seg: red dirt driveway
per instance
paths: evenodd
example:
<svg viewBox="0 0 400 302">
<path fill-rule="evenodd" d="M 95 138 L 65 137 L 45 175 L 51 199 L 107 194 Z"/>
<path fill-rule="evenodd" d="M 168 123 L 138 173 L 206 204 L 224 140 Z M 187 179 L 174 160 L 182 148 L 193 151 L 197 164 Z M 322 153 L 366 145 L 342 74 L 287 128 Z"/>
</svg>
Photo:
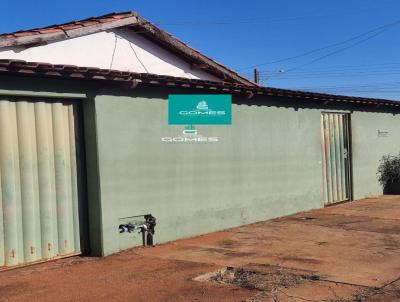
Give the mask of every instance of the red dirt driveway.
<svg viewBox="0 0 400 302">
<path fill-rule="evenodd" d="M 385 196 L 372 198 L 303 213 L 158 246 L 154 248 L 137 248 L 104 258 L 77 257 L 6 271 L 0 273 L 0 301 L 180 301 L 323 301 L 327 302 L 358 301 L 375 302 L 382 301 L 400 301 L 400 196 Z"/>
</svg>

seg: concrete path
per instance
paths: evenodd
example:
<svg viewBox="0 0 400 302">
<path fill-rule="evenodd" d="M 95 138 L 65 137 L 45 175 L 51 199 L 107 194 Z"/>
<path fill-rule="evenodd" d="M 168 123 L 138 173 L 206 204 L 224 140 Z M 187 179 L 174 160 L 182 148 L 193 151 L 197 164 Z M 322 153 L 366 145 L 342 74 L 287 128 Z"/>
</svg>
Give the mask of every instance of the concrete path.
<svg viewBox="0 0 400 302">
<path fill-rule="evenodd" d="M 158 246 L 154 248 L 138 248 L 105 258 L 72 258 L 0 273 L 0 301 L 331 301 L 400 301 L 400 196 L 386 196 L 363 200 L 299 214 Z"/>
</svg>

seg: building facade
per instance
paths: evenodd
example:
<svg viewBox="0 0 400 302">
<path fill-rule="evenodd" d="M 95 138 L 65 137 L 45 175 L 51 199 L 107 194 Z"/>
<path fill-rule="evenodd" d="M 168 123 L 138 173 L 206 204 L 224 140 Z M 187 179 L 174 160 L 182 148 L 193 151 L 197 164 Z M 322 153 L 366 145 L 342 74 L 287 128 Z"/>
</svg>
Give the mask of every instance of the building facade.
<svg viewBox="0 0 400 302">
<path fill-rule="evenodd" d="M 136 51 L 137 57 L 151 49 L 147 58 L 127 68 L 123 63 L 125 51 L 130 48 L 126 39 L 120 42 L 124 50 L 113 59 L 119 70 L 114 70 L 100 58 L 76 58 L 77 49 L 68 57 L 69 47 L 80 44 L 73 39 L 94 39 L 93 35 L 107 36 L 109 28 L 98 28 L 96 32 L 59 41 L 60 37 L 43 45 L 44 38 L 28 38 L 29 46 L 25 51 L 12 37 L 1 37 L 0 59 L 0 211 L 0 266 L 11 266 L 82 253 L 103 256 L 142 244 L 141 236 L 119 232 L 119 225 L 130 221 L 132 217 L 151 214 L 157 218 L 156 242 L 160 243 L 225 229 L 341 202 L 382 194 L 376 175 L 378 165 L 382 155 L 398 153 L 400 147 L 400 104 L 394 101 L 331 95 L 260 87 L 219 64 L 175 43 L 175 49 L 141 36 L 142 53 Z M 162 139 L 183 135 L 184 126 L 168 125 L 168 97 L 172 94 L 232 94 L 232 125 L 196 125 L 199 134 L 219 139 L 214 143 L 172 143 Z M 155 75 L 145 70 L 159 59 Z M 55 56 L 44 63 L 32 63 L 45 61 L 49 46 Z M 163 62 L 168 62 L 174 67 L 169 75 Z M 125 31 L 128 23 L 118 24 L 117 31 Z M 153 50 L 161 44 L 168 55 Z M 87 59 L 97 66 L 83 67 Z M 53 51 L 57 48 L 64 49 L 64 54 Z M 111 22 L 125 20 L 114 16 Z M 20 47 L 18 52 L 9 48 Z M 27 58 L 21 54 L 28 50 Z"/>
</svg>

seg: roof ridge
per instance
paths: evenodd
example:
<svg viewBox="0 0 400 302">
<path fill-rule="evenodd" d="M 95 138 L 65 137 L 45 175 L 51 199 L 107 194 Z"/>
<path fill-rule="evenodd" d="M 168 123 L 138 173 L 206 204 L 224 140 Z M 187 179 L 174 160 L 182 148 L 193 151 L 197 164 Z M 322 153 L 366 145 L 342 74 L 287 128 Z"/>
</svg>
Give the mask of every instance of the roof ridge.
<svg viewBox="0 0 400 302">
<path fill-rule="evenodd" d="M 128 11 L 119 13 L 111 13 L 97 17 L 91 17 L 76 21 L 27 30 L 18 31 L 13 33 L 5 34 L 0 34 L 0 48 L 27 45 L 32 47 L 49 43 L 77 37 L 111 29 L 130 26 L 140 29 L 141 31 L 136 33 L 144 36 L 151 41 L 183 58 L 196 69 L 203 70 L 224 80 L 241 83 L 250 86 L 260 86 L 219 62 L 218 62 L 199 51 L 142 17 L 136 11 Z"/>
<path fill-rule="evenodd" d="M 5 36 L 13 35 L 17 33 L 45 30 L 46 29 L 69 25 L 81 22 L 91 21 L 96 19 L 100 19 L 107 18 L 114 16 L 126 16 L 126 18 L 130 17 L 131 16 L 138 16 L 138 13 L 135 11 L 126 11 L 124 12 L 116 12 L 105 14 L 106 15 L 88 17 L 83 19 L 75 20 L 70 21 L 62 23 L 58 23 L 46 26 L 42 26 L 28 29 L 23 29 L 12 32 L 2 33 L 0 33 L 0 39 Z"/>
</svg>

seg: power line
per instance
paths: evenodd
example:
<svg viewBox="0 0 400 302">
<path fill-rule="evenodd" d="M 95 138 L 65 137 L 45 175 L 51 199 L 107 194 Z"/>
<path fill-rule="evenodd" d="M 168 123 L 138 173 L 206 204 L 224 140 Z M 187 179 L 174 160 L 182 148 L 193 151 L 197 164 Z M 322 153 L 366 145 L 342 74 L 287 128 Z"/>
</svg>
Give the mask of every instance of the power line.
<svg viewBox="0 0 400 302">
<path fill-rule="evenodd" d="M 400 69 L 395 70 L 390 70 L 364 71 L 342 72 L 334 72 L 320 73 L 300 74 L 286 75 L 288 76 L 283 75 L 280 77 L 276 77 L 273 79 L 286 80 L 309 79 L 319 78 L 324 77 L 324 78 L 349 77 L 363 77 L 386 76 L 393 76 L 400 75 Z M 261 74 L 261 77 L 270 78 L 267 74 Z"/>
<path fill-rule="evenodd" d="M 331 76 L 342 76 L 346 75 L 347 76 L 368 75 L 373 75 L 398 74 L 400 71 L 400 69 L 394 70 L 380 70 L 372 71 L 374 70 L 358 71 L 354 71 L 350 72 L 348 71 L 339 72 L 341 71 L 333 72 L 320 73 L 294 74 L 283 75 L 279 78 L 284 79 L 290 79 L 288 78 L 300 79 L 306 77 L 310 77 Z M 269 75 L 267 74 L 260 74 L 265 77 L 269 77 Z"/>
<path fill-rule="evenodd" d="M 318 48 L 307 51 L 296 55 L 284 58 L 277 60 L 253 65 L 238 69 L 240 71 L 249 69 L 265 65 L 278 63 L 291 60 L 309 55 L 310 54 L 314 53 L 330 48 L 338 46 L 349 43 L 350 42 L 356 40 L 379 30 L 385 29 L 389 27 L 394 26 L 400 23 L 400 19 L 398 21 L 383 25 L 368 31 L 362 33 L 352 37 L 343 41 L 331 44 Z"/>
<path fill-rule="evenodd" d="M 395 81 L 393 82 L 362 83 L 358 83 L 341 85 L 332 85 L 310 86 L 303 86 L 295 88 L 296 89 L 320 89 L 327 90 L 338 89 L 342 90 L 363 89 L 378 89 L 385 90 L 396 89 L 400 89 L 400 81 Z"/>
<path fill-rule="evenodd" d="M 289 21 L 314 18 L 326 18 L 326 17 L 350 14 L 353 16 L 356 14 L 362 14 L 368 12 L 372 10 L 376 11 L 377 9 L 382 8 L 382 3 L 378 6 L 359 8 L 352 10 L 343 10 L 337 13 L 312 13 L 290 16 L 286 16 L 274 18 L 257 17 L 247 18 L 224 19 L 214 20 L 192 20 L 180 21 L 176 22 L 176 20 L 172 21 L 166 20 L 159 20 L 154 22 L 155 24 L 162 25 L 174 26 L 207 25 L 220 25 L 243 24 L 249 23 L 268 22 L 276 22 Z"/>
<path fill-rule="evenodd" d="M 242 24 L 265 23 L 269 23 L 289 21 L 299 20 L 309 18 L 316 18 L 320 17 L 320 18 L 332 16 L 343 15 L 343 13 L 338 14 L 328 14 L 306 15 L 302 15 L 289 17 L 277 18 L 267 18 L 263 17 L 247 18 L 225 19 L 218 20 L 192 21 L 193 20 L 187 21 L 173 22 L 165 21 L 154 22 L 158 25 L 171 26 L 181 26 L 216 25 L 231 25 Z"/>
<path fill-rule="evenodd" d="M 265 79 L 284 80 L 309 79 L 325 77 L 324 78 L 349 77 L 360 77 L 393 76 L 400 75 L 400 69 L 396 69 L 369 70 L 351 70 L 318 72 L 300 73 L 293 73 L 283 74 L 279 76 L 272 77 L 270 73 L 260 73 L 260 77 Z"/>
<path fill-rule="evenodd" d="M 297 76 L 320 75 L 332 74 L 339 73 L 347 73 L 370 72 L 391 72 L 400 70 L 400 62 L 392 62 L 390 63 L 378 63 L 374 64 L 352 65 L 347 65 L 331 66 L 308 68 L 303 68 L 299 70 L 292 71 L 289 75 L 290 77 Z M 269 75 L 273 72 L 277 72 L 279 71 L 264 70 L 260 70 L 260 75 Z M 284 72 L 281 77 L 287 78 Z M 247 72 L 243 74 L 251 74 Z"/>
<path fill-rule="evenodd" d="M 378 68 L 372 69 L 374 68 L 366 69 L 343 69 L 319 71 L 298 72 L 294 72 L 289 75 L 291 76 L 295 76 L 314 75 L 335 74 L 340 73 L 340 74 L 345 73 L 362 73 L 373 72 L 371 73 L 377 72 L 375 73 L 384 72 L 388 72 L 399 71 L 400 67 L 395 67 L 391 68 L 384 68 L 380 69 Z M 272 73 L 271 72 L 264 71 L 260 73 L 263 75 L 269 75 Z M 286 75 L 282 74 L 282 77 Z"/>
<path fill-rule="evenodd" d="M 286 71 L 286 73 L 303 67 L 309 65 L 326 58 L 336 54 L 344 51 L 358 45 L 367 41 L 381 34 L 386 31 L 390 27 L 395 25 L 400 24 L 400 21 L 398 21 L 381 30 L 371 36 L 356 42 L 346 47 L 341 48 L 337 50 L 327 54 L 319 57 L 301 65 L 299 65 L 290 69 Z"/>
<path fill-rule="evenodd" d="M 327 69 L 346 68 L 350 68 L 371 67 L 388 66 L 395 65 L 400 65 L 400 62 L 385 62 L 387 63 L 382 63 L 366 64 L 348 65 L 335 65 L 331 66 L 315 67 L 308 68 L 302 70 L 314 70 L 323 69 L 323 70 Z"/>
<path fill-rule="evenodd" d="M 387 90 L 377 89 L 348 89 L 346 90 L 338 88 L 339 89 L 328 89 L 310 88 L 306 89 L 302 88 L 291 88 L 293 89 L 302 91 L 313 92 L 322 93 L 335 94 L 339 94 L 344 95 L 342 94 L 351 95 L 367 95 L 371 96 L 371 94 L 380 95 L 384 94 L 388 94 L 395 100 L 399 100 L 400 98 L 400 89 Z"/>
<path fill-rule="evenodd" d="M 370 71 L 391 70 L 400 68 L 400 63 L 385 63 L 383 64 L 377 64 L 359 65 L 355 65 L 333 66 L 320 67 L 312 68 L 304 68 L 300 70 L 294 71 L 293 70 L 292 74 L 298 74 L 302 75 L 302 74 L 334 72 L 361 71 Z M 260 74 L 270 74 L 272 70 L 260 70 Z"/>
</svg>

